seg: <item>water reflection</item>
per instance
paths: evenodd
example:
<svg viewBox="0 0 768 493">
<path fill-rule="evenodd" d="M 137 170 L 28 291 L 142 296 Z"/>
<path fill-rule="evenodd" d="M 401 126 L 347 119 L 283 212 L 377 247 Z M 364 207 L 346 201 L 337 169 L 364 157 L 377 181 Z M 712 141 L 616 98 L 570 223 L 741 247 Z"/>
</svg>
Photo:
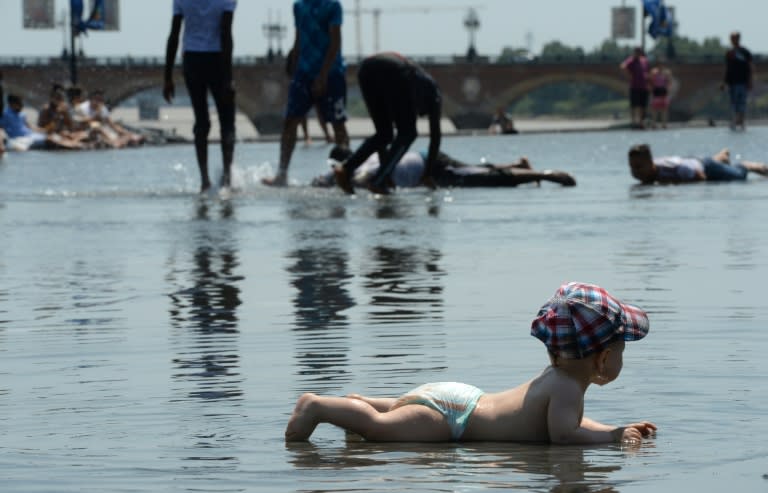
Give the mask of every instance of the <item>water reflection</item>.
<svg viewBox="0 0 768 493">
<path fill-rule="evenodd" d="M 316 447 L 311 442 L 286 444 L 290 462 L 296 469 L 328 470 L 328 478 L 321 473 L 318 480 L 323 483 L 323 491 L 345 491 L 349 486 L 341 481 L 335 487 L 331 481 L 339 470 L 367 468 L 385 469 L 397 472 L 399 484 L 419 484 L 422 490 L 454 490 L 457 483 L 464 489 L 502 489 L 548 491 L 555 493 L 598 492 L 609 493 L 618 491 L 619 480 L 611 478 L 619 471 L 627 453 L 618 447 L 590 448 L 506 443 L 430 444 L 384 444 L 361 441 L 354 435 L 349 435 L 346 444 L 340 447 Z M 370 485 L 366 485 L 365 476 L 358 475 L 356 483 L 361 490 L 373 485 L 379 480 L 378 475 L 370 477 Z M 304 484 L 310 490 L 312 485 Z"/>
<path fill-rule="evenodd" d="M 294 330 L 297 337 L 295 355 L 300 387 L 298 391 L 331 392 L 338 391 L 349 379 L 349 357 L 350 343 L 347 331 L 349 322 L 344 312 L 355 305 L 354 301 L 348 290 L 348 285 L 353 276 L 349 270 L 349 256 L 344 247 L 347 239 L 342 223 L 332 220 L 345 217 L 345 210 L 332 205 L 326 208 L 321 206 L 301 204 L 292 208 L 288 212 L 292 227 L 296 228 L 292 238 L 295 248 L 286 254 L 291 263 L 287 269 L 292 286 L 297 290 L 293 300 L 296 323 Z"/>
<path fill-rule="evenodd" d="M 170 295 L 171 306 L 169 311 L 174 343 L 177 347 L 178 355 L 172 360 L 176 371 L 172 376 L 183 388 L 188 381 L 194 384 L 191 390 L 186 391 L 186 397 L 209 400 L 226 399 L 238 399 L 242 396 L 238 342 L 238 323 L 237 308 L 241 304 L 239 283 L 244 278 L 236 272 L 239 265 L 237 245 L 232 235 L 234 224 L 234 211 L 231 203 L 211 204 L 203 199 L 197 206 L 195 217 L 191 224 L 191 234 L 188 239 L 193 247 L 191 263 L 173 258 L 169 259 L 169 272 L 167 278 L 174 290 Z"/>
<path fill-rule="evenodd" d="M 433 378 L 430 374 L 438 375 L 446 368 L 445 359 L 444 303 L 443 298 L 445 272 L 441 269 L 442 252 L 439 247 L 440 232 L 431 230 L 438 222 L 431 217 L 439 214 L 440 210 L 428 205 L 427 217 L 413 217 L 420 209 L 413 204 L 391 200 L 378 205 L 376 217 L 395 220 L 405 218 L 405 221 L 381 222 L 378 234 L 365 253 L 365 263 L 361 269 L 364 289 L 368 297 L 364 303 L 371 326 L 366 346 L 373 350 L 365 356 L 371 360 L 366 368 L 375 383 L 385 389 L 394 389 Z"/>
</svg>

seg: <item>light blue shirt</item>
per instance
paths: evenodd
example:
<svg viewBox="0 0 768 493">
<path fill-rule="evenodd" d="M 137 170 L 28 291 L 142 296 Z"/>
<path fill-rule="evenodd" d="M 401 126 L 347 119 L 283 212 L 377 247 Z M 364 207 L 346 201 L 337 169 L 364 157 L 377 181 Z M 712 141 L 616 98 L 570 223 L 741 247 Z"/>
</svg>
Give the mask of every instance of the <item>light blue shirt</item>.
<svg viewBox="0 0 768 493">
<path fill-rule="evenodd" d="M 173 16 L 180 15 L 184 17 L 183 52 L 221 52 L 221 17 L 226 12 L 235 12 L 237 0 L 174 0 L 173 7 Z"/>
</svg>

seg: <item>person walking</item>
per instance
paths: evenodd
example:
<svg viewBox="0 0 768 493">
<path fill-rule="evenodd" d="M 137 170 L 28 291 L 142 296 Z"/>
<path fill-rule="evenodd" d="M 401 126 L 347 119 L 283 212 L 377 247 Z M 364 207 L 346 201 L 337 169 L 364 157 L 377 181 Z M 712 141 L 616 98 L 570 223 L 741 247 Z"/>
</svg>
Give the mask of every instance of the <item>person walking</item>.
<svg viewBox="0 0 768 493">
<path fill-rule="evenodd" d="M 732 47 L 726 52 L 725 59 L 726 70 L 721 90 L 728 88 L 732 113 L 731 130 L 745 130 L 745 123 L 746 109 L 749 92 L 753 86 L 755 68 L 751 52 L 741 45 L 740 32 L 731 32 L 730 39 Z"/>
<path fill-rule="evenodd" d="M 223 170 L 221 186 L 229 189 L 231 183 L 231 166 L 233 161 L 236 134 L 235 127 L 235 92 L 232 74 L 232 61 L 233 45 L 232 26 L 237 0 L 209 0 L 202 2 L 195 0 L 174 0 L 171 30 L 167 41 L 163 93 L 166 101 L 171 102 L 176 92 L 172 75 L 182 26 L 185 22 L 183 42 L 183 74 L 194 112 L 194 142 L 201 180 L 201 192 L 207 191 L 211 186 L 208 168 L 208 154 L 207 143 L 211 125 L 208 107 L 208 92 L 212 95 L 219 117 Z"/>
<path fill-rule="evenodd" d="M 339 0 L 296 0 L 293 5 L 293 10 L 295 25 L 295 35 L 293 47 L 289 53 L 295 60 L 290 60 L 288 66 L 293 68 L 293 77 L 290 84 L 281 139 L 279 168 L 276 176 L 261 180 L 265 185 L 276 186 L 285 186 L 287 182 L 287 174 L 297 138 L 297 129 L 313 106 L 317 104 L 321 117 L 333 127 L 336 145 L 349 147 L 349 139 L 346 128 L 346 98 L 347 88 L 345 75 L 346 67 L 341 52 L 341 28 L 343 20 L 342 6 Z"/>
</svg>

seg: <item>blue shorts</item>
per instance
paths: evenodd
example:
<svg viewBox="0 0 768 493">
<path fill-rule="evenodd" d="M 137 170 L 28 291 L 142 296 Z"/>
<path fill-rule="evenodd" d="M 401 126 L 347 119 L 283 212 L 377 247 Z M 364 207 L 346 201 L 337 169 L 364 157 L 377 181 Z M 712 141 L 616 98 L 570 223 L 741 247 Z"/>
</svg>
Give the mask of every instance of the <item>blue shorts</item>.
<svg viewBox="0 0 768 493">
<path fill-rule="evenodd" d="M 307 115 L 313 106 L 317 103 L 317 109 L 324 120 L 332 124 L 347 121 L 346 110 L 347 87 L 345 73 L 336 71 L 329 74 L 326 94 L 317 100 L 312 95 L 312 85 L 315 79 L 305 74 L 297 74 L 292 80 L 289 87 L 288 100 L 285 112 L 285 118 L 301 118 Z"/>
<path fill-rule="evenodd" d="M 731 84 L 729 87 L 729 94 L 731 105 L 733 112 L 742 114 L 746 113 L 748 93 L 748 89 L 746 84 Z"/>
<path fill-rule="evenodd" d="M 422 385 L 400 397 L 391 409 L 413 404 L 423 405 L 436 410 L 442 414 L 450 428 L 452 438 L 457 441 L 463 434 L 480 397 L 485 393 L 481 390 L 471 385 L 454 382 L 440 382 Z"/>
<path fill-rule="evenodd" d="M 737 163 L 732 165 L 719 162 L 709 157 L 700 159 L 704 168 L 704 172 L 708 181 L 742 181 L 747 179 L 748 170 L 741 164 Z"/>
</svg>

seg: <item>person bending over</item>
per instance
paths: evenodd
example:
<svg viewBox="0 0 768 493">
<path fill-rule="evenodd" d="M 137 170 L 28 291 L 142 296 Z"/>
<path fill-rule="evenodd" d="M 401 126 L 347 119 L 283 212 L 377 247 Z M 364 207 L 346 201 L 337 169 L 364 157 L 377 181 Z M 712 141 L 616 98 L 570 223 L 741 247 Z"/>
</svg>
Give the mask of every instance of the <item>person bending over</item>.
<svg viewBox="0 0 768 493">
<path fill-rule="evenodd" d="M 442 152 L 438 152 L 433 171 L 434 182 L 440 187 L 511 187 L 530 182 L 550 181 L 565 186 L 576 186 L 576 181 L 569 173 L 553 170 L 533 170 L 527 158 L 521 157 L 517 162 L 503 165 L 487 164 L 470 165 L 459 161 Z M 399 188 L 421 187 L 427 157 L 426 153 L 409 151 L 403 155 L 390 176 L 392 185 Z M 351 181 L 354 186 L 367 187 L 379 170 L 380 162 L 377 155 L 373 154 L 361 165 L 356 169 Z M 334 168 L 326 173 L 313 179 L 312 185 L 318 187 L 329 187 L 334 185 Z M 347 148 L 335 147 L 331 150 L 330 160 L 341 162 L 349 158 L 352 152 Z"/>
<path fill-rule="evenodd" d="M 700 158 L 696 157 L 667 156 L 654 158 L 648 145 L 643 144 L 634 146 L 629 150 L 628 157 L 631 175 L 643 184 L 673 184 L 690 183 L 706 181 L 746 181 L 749 171 L 768 177 L 768 165 L 762 163 L 750 161 L 741 161 L 730 165 L 730 153 L 729 149 L 724 149 L 713 156 Z"/>
<path fill-rule="evenodd" d="M 394 169 L 417 137 L 417 117 L 425 115 L 429 118 L 430 143 L 422 182 L 433 187 L 432 170 L 439 150 L 441 138 L 441 93 L 434 79 L 418 65 L 396 53 L 382 53 L 367 58 L 361 62 L 358 72 L 358 82 L 365 103 L 375 128 L 374 135 L 366 139 L 362 144 L 337 172 L 336 177 L 337 184 L 347 193 L 354 193 L 352 181 L 355 169 L 376 151 L 382 164 L 368 186 L 371 191 L 384 194 L 389 193 L 389 179 Z M 395 137 L 393 126 L 397 133 Z"/>
<path fill-rule="evenodd" d="M 345 397 L 329 397 L 306 393 L 299 398 L 285 431 L 285 441 L 306 441 L 319 423 L 331 423 L 372 441 L 429 442 L 472 441 L 548 442 L 555 444 L 591 444 L 617 442 L 640 442 L 657 431 L 656 425 L 645 420 L 621 426 L 602 424 L 583 415 L 585 392 L 591 384 L 606 385 L 620 376 L 625 342 L 642 339 L 650 329 L 647 315 L 639 308 L 621 302 L 596 285 L 572 282 L 561 286 L 552 298 L 543 305 L 531 325 L 531 334 L 541 340 L 547 347 L 550 363 L 542 373 L 518 387 L 495 393 L 487 393 L 473 386 L 455 382 L 442 382 L 423 385 L 397 398 L 372 398 L 355 394 Z"/>
</svg>

